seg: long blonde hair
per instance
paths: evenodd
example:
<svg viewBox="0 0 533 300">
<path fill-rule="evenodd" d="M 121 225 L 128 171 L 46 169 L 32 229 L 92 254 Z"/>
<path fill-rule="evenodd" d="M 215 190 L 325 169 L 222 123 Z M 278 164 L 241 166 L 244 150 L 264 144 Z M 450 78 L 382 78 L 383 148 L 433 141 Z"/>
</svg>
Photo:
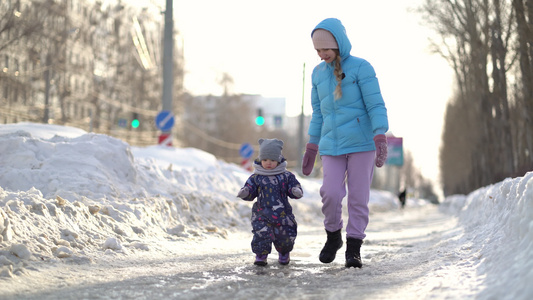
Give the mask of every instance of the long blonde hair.
<svg viewBox="0 0 533 300">
<path fill-rule="evenodd" d="M 340 54 L 338 49 L 333 49 L 336 54 L 335 62 L 334 75 L 337 81 L 337 85 L 334 92 L 334 99 L 336 100 L 342 97 L 342 92 L 341 83 L 344 76 L 342 75 L 344 75 L 341 64 L 341 59 Z"/>
</svg>

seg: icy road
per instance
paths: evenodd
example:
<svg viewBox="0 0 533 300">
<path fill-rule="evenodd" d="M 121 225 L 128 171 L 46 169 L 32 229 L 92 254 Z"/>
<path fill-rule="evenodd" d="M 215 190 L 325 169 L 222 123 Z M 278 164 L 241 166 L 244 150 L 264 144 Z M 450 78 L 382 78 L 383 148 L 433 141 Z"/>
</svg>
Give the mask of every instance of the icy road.
<svg viewBox="0 0 533 300">
<path fill-rule="evenodd" d="M 28 279 L 21 281 L 15 280 L 0 288 L 1 299 L 248 299 L 257 298 L 302 299 L 421 299 L 469 298 L 478 294 L 482 279 L 476 277 L 476 269 L 472 266 L 478 261 L 463 244 L 453 244 L 453 237 L 461 234 L 454 218 L 439 212 L 436 206 L 421 207 L 373 214 L 362 251 L 364 267 L 360 269 L 344 269 L 344 248 L 339 250 L 336 261 L 331 264 L 319 263 L 318 254 L 326 238 L 322 228 L 308 227 L 301 223 L 291 263 L 287 266 L 278 265 L 276 253 L 271 254 L 267 267 L 254 266 L 250 247 L 251 233 L 230 233 L 227 238 L 214 236 L 195 243 L 183 243 L 168 241 L 161 244 L 158 258 L 152 251 L 144 257 L 137 256 L 133 261 L 123 256 L 106 256 L 97 260 L 62 262 L 56 264 L 33 262 L 27 267 Z"/>
</svg>

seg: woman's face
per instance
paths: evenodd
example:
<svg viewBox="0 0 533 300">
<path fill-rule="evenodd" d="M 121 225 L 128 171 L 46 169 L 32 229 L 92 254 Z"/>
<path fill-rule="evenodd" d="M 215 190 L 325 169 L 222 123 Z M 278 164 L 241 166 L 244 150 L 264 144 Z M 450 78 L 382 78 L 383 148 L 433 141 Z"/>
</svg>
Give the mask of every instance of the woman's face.
<svg viewBox="0 0 533 300">
<path fill-rule="evenodd" d="M 334 50 L 332 49 L 316 49 L 318 56 L 327 63 L 330 63 L 335 60 L 336 56 L 336 54 Z"/>
<path fill-rule="evenodd" d="M 276 168 L 278 164 L 278 162 L 274 160 L 267 159 L 263 159 L 261 162 L 262 167 L 267 170 Z"/>
</svg>

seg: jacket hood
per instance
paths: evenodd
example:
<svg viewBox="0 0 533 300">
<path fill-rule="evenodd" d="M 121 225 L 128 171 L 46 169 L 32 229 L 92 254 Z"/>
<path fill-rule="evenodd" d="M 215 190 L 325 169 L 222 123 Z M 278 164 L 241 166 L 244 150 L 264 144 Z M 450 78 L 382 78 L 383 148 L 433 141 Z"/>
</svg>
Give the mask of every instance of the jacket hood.
<svg viewBox="0 0 533 300">
<path fill-rule="evenodd" d="M 335 18 L 327 18 L 320 22 L 312 31 L 311 36 L 315 30 L 320 29 L 324 29 L 332 33 L 336 40 L 339 48 L 340 55 L 343 60 L 349 56 L 351 51 L 352 46 L 347 36 L 345 28 L 341 22 L 341 21 Z"/>
</svg>

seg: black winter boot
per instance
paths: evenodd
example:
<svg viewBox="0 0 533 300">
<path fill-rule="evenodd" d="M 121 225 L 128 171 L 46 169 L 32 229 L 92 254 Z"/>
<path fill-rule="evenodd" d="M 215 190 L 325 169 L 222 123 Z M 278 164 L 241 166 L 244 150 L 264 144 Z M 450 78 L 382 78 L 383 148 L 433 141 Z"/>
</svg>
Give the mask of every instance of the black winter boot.
<svg viewBox="0 0 533 300">
<path fill-rule="evenodd" d="M 323 263 L 331 263 L 335 259 L 336 253 L 342 246 L 343 244 L 341 233 L 341 229 L 337 230 L 339 231 L 331 232 L 326 230 L 327 236 L 327 240 L 319 256 L 319 260 Z"/>
<path fill-rule="evenodd" d="M 362 268 L 362 263 L 360 253 L 360 248 L 363 243 L 363 240 L 351 238 L 347 238 L 347 245 L 345 255 L 346 260 L 345 267 L 349 268 L 351 267 L 358 268 Z"/>
</svg>

